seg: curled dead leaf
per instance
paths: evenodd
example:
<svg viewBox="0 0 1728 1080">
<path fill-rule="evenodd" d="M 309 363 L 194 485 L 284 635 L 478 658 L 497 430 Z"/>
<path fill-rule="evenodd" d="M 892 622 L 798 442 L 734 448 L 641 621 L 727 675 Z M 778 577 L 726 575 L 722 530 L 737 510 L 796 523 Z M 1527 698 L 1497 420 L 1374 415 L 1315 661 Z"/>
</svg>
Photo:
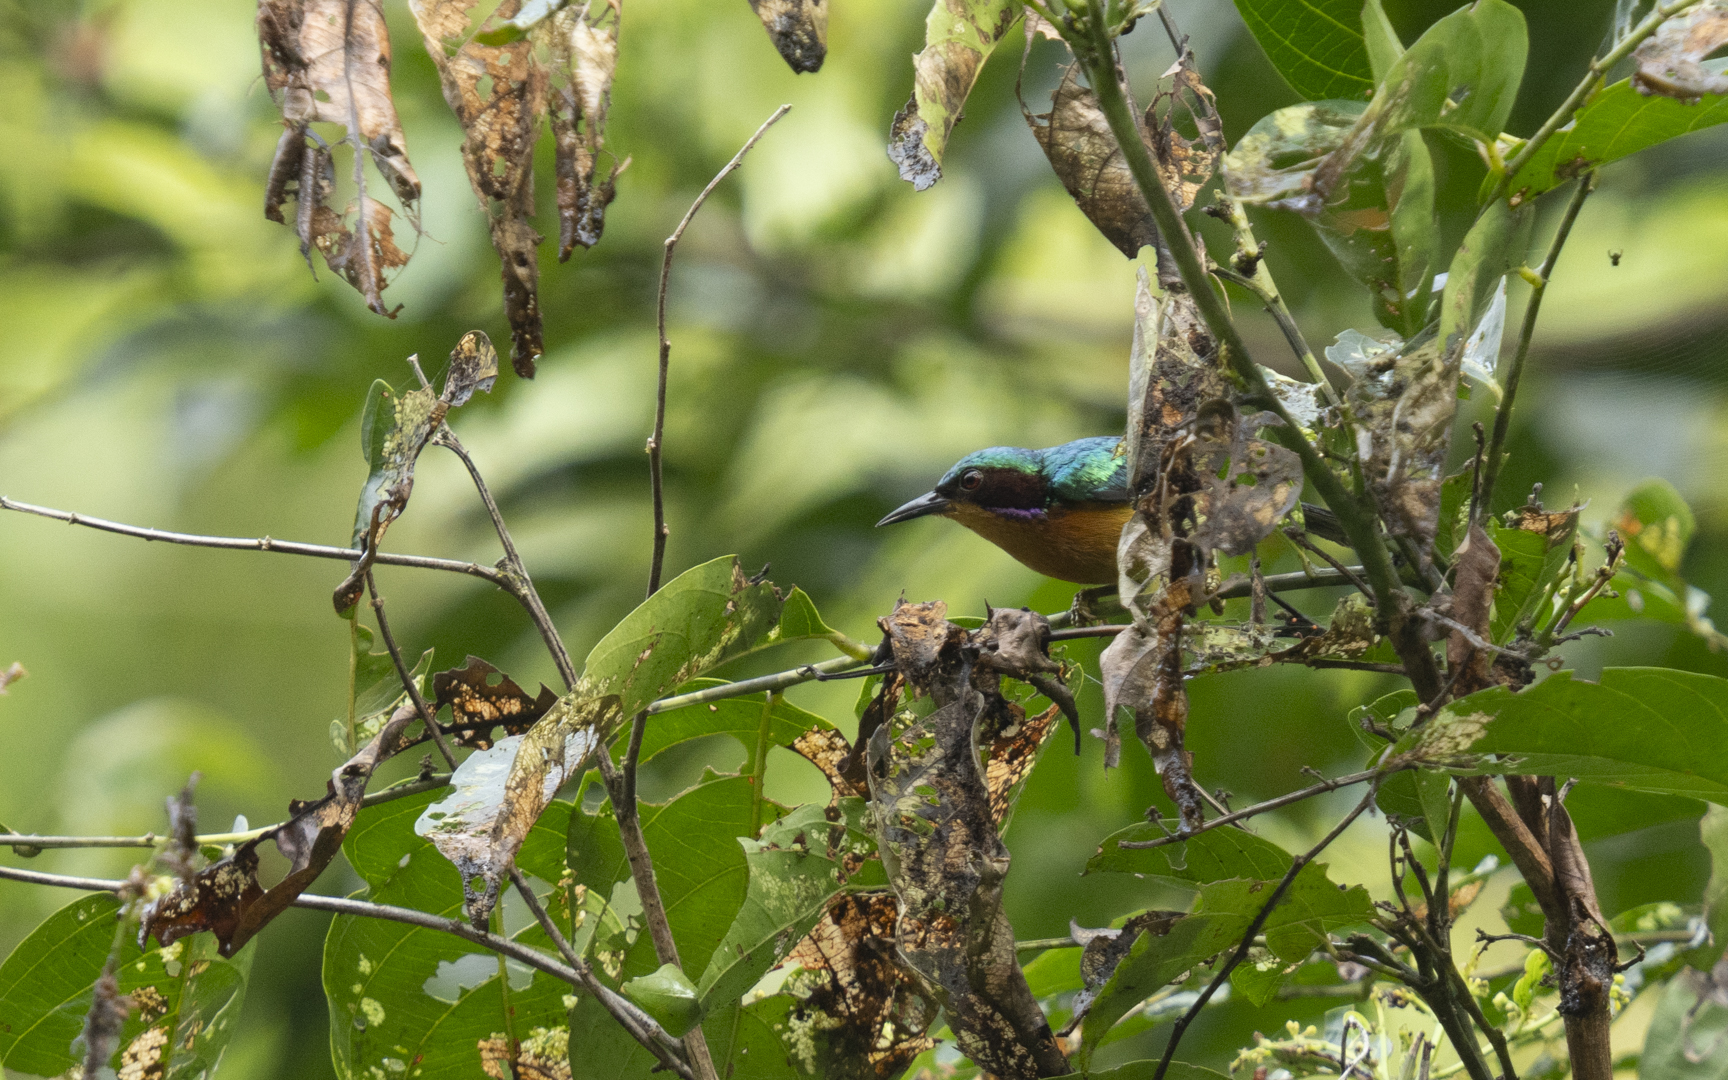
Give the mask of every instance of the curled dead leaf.
<svg viewBox="0 0 1728 1080">
<path fill-rule="evenodd" d="M 295 223 L 303 256 L 318 246 L 330 266 L 362 293 L 373 312 L 394 316 L 381 299 L 388 272 L 405 264 L 408 256 L 396 246 L 389 224 L 394 212 L 368 194 L 363 165 L 368 158 L 387 182 L 414 225 L 421 184 L 408 159 L 403 133 L 389 89 L 391 51 L 384 17 L 379 0 L 260 0 L 256 18 L 266 86 L 280 106 L 286 130 L 278 144 L 266 182 L 265 216 L 285 223 L 282 207 L 292 190 L 297 206 Z M 335 185 L 330 149 L 308 126 L 314 122 L 340 124 L 354 153 L 355 199 L 341 215 L 325 204 Z"/>
<path fill-rule="evenodd" d="M 612 82 L 616 70 L 621 9 L 619 0 L 591 0 L 553 15 L 550 38 L 554 82 L 549 103 L 551 125 L 555 143 L 555 167 L 560 227 L 559 260 L 567 260 L 577 244 L 588 249 L 598 242 L 603 231 L 605 210 L 615 196 L 615 180 L 630 161 L 616 162 L 601 177 L 599 170 Z"/>
<path fill-rule="evenodd" d="M 891 122 L 888 151 L 902 178 L 922 192 L 941 178 L 941 160 L 951 132 L 961 118 L 963 106 L 986 59 L 1021 15 L 1019 0 L 935 0 L 927 23 L 925 48 L 914 57 L 914 89 L 911 97 Z"/>
<path fill-rule="evenodd" d="M 434 712 L 447 706 L 451 709 L 451 719 L 445 726 L 459 744 L 483 751 L 493 746 L 493 729 L 503 727 L 506 736 L 523 734 L 557 701 L 557 694 L 542 684 L 538 695 L 532 698 L 509 677 L 481 658 L 469 655 L 463 667 L 440 672 L 432 676 L 435 695 Z"/>
<path fill-rule="evenodd" d="M 1666 21 L 1633 53 L 1637 67 L 1632 76 L 1633 85 L 1643 94 L 1666 96 L 1695 103 L 1705 95 L 1728 94 L 1728 74 L 1706 70 L 1700 62 L 1728 43 L 1728 3 L 1723 0 L 1707 0 Z"/>
<path fill-rule="evenodd" d="M 795 73 L 814 73 L 820 69 L 826 56 L 827 0 L 750 0 L 750 5 L 761 21 L 776 49 Z"/>
</svg>

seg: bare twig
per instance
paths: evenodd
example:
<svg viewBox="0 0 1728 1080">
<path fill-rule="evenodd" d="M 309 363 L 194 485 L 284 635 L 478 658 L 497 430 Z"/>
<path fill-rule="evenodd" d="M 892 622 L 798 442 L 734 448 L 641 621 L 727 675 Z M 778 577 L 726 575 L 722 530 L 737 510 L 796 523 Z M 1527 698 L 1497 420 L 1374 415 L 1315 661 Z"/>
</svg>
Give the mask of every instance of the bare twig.
<svg viewBox="0 0 1728 1080">
<path fill-rule="evenodd" d="M 1490 499 L 1501 468 L 1505 441 L 1508 435 L 1512 410 L 1548 282 L 1583 204 L 1596 186 L 1597 174 L 1592 170 L 1581 178 L 1550 245 L 1548 252 L 1532 284 L 1531 294 L 1526 306 L 1516 350 L 1507 369 L 1503 393 L 1496 412 L 1494 426 L 1477 497 L 1472 503 L 1473 509 L 1479 506 L 1485 513 L 1491 509 Z"/>
<path fill-rule="evenodd" d="M 449 766 L 454 769 L 457 764 L 455 757 L 437 724 L 434 711 L 426 702 L 417 683 L 406 664 L 389 628 L 382 598 L 377 592 L 372 570 L 366 570 L 365 581 L 380 633 L 404 687 L 420 716 L 428 733 Z"/>
<path fill-rule="evenodd" d="M 1372 600 L 1375 595 L 1372 589 L 1350 568 L 1345 567 L 1340 561 L 1309 540 L 1305 530 L 1291 527 L 1283 529 L 1283 534 L 1294 544 L 1318 556 L 1329 564 L 1335 572 Z"/>
<path fill-rule="evenodd" d="M 571 657 L 538 593 L 515 546 L 498 506 L 474 461 L 448 424 L 443 424 L 433 441 L 454 452 L 465 466 L 487 511 L 505 553 L 501 572 L 510 582 L 508 589 L 520 602 L 537 628 L 568 689 L 573 689 L 578 676 Z"/>
<path fill-rule="evenodd" d="M 1325 781 L 1209 820 L 1201 826 L 1186 833 L 1170 835 L 1156 840 L 1119 842 L 1118 847 L 1124 849 L 1149 849 L 1182 842 L 1200 833 L 1231 824 L 1295 803 L 1332 790 L 1365 782 L 1374 782 L 1401 769 L 1386 771 L 1368 770 Z"/>
<path fill-rule="evenodd" d="M 279 540 L 270 537 L 248 538 L 199 535 L 146 528 L 17 501 L 0 495 L 0 508 L 61 521 L 66 523 L 141 539 L 179 545 L 235 550 L 250 550 L 353 562 L 366 556 L 366 552 L 360 550 Z M 509 592 L 510 584 L 499 570 L 475 563 L 421 556 L 378 553 L 372 557 L 375 564 L 394 565 L 459 573 L 481 578 Z"/>
<path fill-rule="evenodd" d="M 659 346 L 657 397 L 653 431 L 647 446 L 650 462 L 654 525 L 653 551 L 648 596 L 658 590 L 662 577 L 666 542 L 669 534 L 665 519 L 663 493 L 662 450 L 669 370 L 670 346 L 666 323 L 666 314 L 669 279 L 675 247 L 699 210 L 721 181 L 740 166 L 744 157 L 770 128 L 790 110 L 791 104 L 780 107 L 767 119 L 698 195 L 672 234 L 666 239 L 657 293 L 656 316 Z"/>
<path fill-rule="evenodd" d="M 1378 784 L 1371 786 L 1359 803 L 1314 846 L 1292 860 L 1292 864 L 1243 935 L 1237 948 L 1184 1015 L 1175 1022 L 1153 1080 L 1163 1080 L 1185 1031 L 1232 972 L 1248 954 L 1256 935 L 1260 933 L 1273 910 L 1282 899 L 1300 871 L 1321 853 L 1351 824 L 1373 804 Z"/>
</svg>

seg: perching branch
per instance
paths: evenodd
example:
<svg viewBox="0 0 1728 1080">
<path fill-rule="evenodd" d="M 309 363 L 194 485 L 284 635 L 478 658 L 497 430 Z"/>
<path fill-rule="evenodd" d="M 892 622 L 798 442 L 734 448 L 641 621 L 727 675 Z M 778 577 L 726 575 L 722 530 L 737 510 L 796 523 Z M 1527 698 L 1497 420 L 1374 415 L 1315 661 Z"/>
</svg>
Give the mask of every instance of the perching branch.
<svg viewBox="0 0 1728 1080">
<path fill-rule="evenodd" d="M 1508 434 L 1512 410 L 1545 292 L 1558 258 L 1584 202 L 1595 188 L 1597 174 L 1593 170 L 1581 178 L 1551 243 L 1549 250 L 1532 284 L 1531 294 L 1525 310 L 1517 347 L 1506 373 L 1504 390 L 1497 409 L 1491 440 L 1485 457 L 1480 489 L 1474 504 L 1486 512 L 1491 508 L 1491 496 L 1503 462 L 1505 442 Z"/>
<path fill-rule="evenodd" d="M 76 513 L 21 502 L 0 496 L 0 508 L 141 539 L 179 545 L 237 550 L 251 550 L 354 562 L 367 554 L 360 550 L 279 540 L 270 537 L 248 538 L 211 536 L 176 532 L 134 526 Z M 476 563 L 422 556 L 377 553 L 371 558 L 375 564 L 394 565 L 459 573 L 480 578 L 510 592 L 510 583 L 499 570 Z"/>
<path fill-rule="evenodd" d="M 1377 782 L 1403 769 L 1395 769 L 1390 771 L 1368 770 L 1325 781 L 1206 821 L 1202 826 L 1184 833 L 1174 834 L 1155 840 L 1119 842 L 1118 847 L 1125 849 L 1149 849 L 1183 842 L 1200 833 L 1235 823 L 1330 791 L 1364 782 Z"/>
<path fill-rule="evenodd" d="M 1379 786 L 1376 782 L 1365 794 L 1362 800 L 1313 847 L 1294 858 L 1286 873 L 1243 934 L 1238 947 L 1183 1016 L 1176 1021 L 1153 1080 L 1164 1080 L 1176 1050 L 1186 1030 L 1218 989 L 1247 955 L 1256 936 L 1260 934 L 1273 910 L 1282 899 L 1302 869 L 1316 858 L 1351 824 L 1373 804 Z"/>
</svg>

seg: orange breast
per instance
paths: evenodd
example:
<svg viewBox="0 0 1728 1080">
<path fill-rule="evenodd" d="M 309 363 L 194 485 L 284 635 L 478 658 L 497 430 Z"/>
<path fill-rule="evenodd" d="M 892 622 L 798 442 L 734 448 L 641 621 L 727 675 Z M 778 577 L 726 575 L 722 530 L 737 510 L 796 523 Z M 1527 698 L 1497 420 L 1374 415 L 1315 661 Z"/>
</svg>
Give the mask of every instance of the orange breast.
<svg viewBox="0 0 1728 1080">
<path fill-rule="evenodd" d="M 1007 517 L 967 504 L 958 504 L 950 516 L 1011 555 L 1024 565 L 1047 576 L 1080 584 L 1113 584 L 1117 581 L 1116 554 L 1121 531 L 1133 512 L 1127 505 L 1109 505 L 1052 511 L 1044 521 L 1030 521 Z"/>
</svg>

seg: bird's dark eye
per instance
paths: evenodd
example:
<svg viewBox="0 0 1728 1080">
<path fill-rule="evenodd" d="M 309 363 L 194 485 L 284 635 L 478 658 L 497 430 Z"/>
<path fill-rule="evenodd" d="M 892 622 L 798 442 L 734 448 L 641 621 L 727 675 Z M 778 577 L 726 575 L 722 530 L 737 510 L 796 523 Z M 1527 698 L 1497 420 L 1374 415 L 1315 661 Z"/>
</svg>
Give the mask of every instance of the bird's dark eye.
<svg viewBox="0 0 1728 1080">
<path fill-rule="evenodd" d="M 983 473 L 975 469 L 964 472 L 960 479 L 960 486 L 967 491 L 977 490 L 983 482 Z"/>
</svg>

